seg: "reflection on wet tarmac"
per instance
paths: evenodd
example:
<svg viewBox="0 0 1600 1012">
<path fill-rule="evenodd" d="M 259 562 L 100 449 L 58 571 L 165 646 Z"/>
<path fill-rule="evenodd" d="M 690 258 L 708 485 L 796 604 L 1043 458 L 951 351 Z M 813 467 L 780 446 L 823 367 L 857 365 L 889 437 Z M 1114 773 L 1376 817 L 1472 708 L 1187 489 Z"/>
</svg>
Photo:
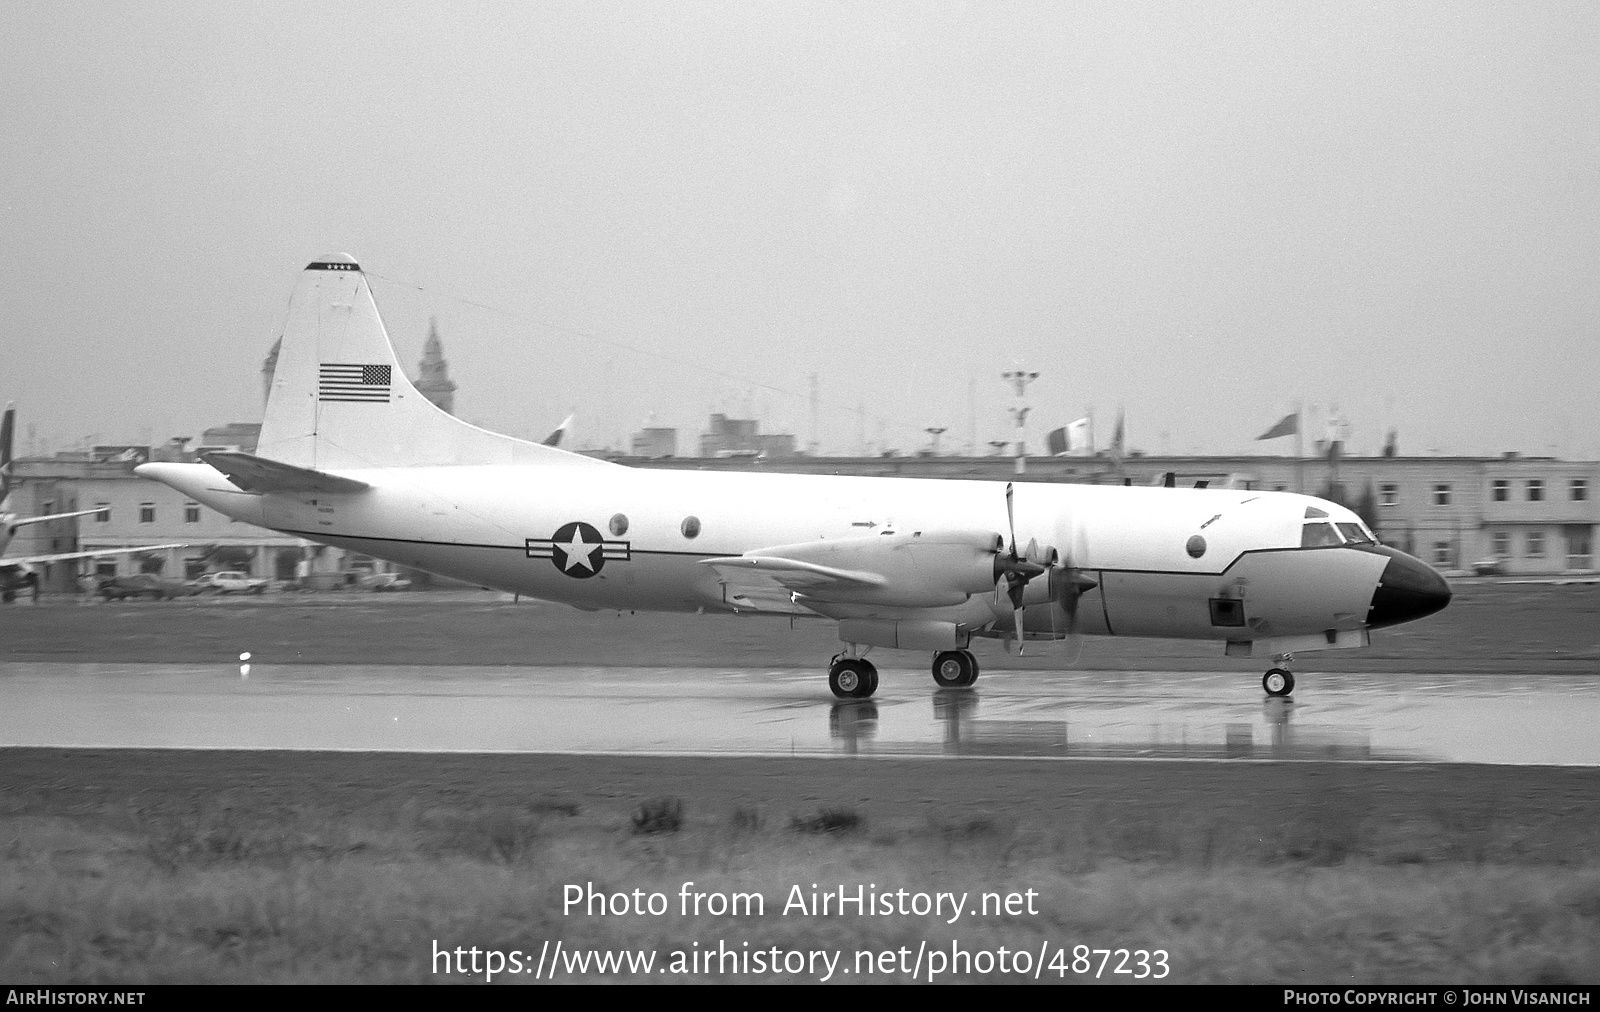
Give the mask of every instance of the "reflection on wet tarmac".
<svg viewBox="0 0 1600 1012">
<path fill-rule="evenodd" d="M 1295 728 L 1290 724 L 1295 705 L 1292 699 L 1267 698 L 1262 701 L 1262 729 L 1245 721 L 1224 724 L 1220 740 L 1208 738 L 1202 731 L 1192 736 L 1187 725 L 1167 730 L 1158 725 L 1148 740 L 1125 742 L 1097 737 L 1093 726 L 1085 726 L 1074 736 L 1072 720 L 979 719 L 981 693 L 975 688 L 938 688 L 931 695 L 933 721 L 942 729 L 940 743 L 943 754 L 977 756 L 1202 758 L 1359 760 L 1419 758 L 1413 753 L 1373 754 L 1368 729 L 1328 727 Z M 874 751 L 898 754 L 904 750 L 889 742 L 874 750 L 879 714 L 876 702 L 870 701 L 837 701 L 830 711 L 830 733 L 848 755 Z M 1163 729 L 1172 733 L 1168 740 L 1162 737 Z"/>
<path fill-rule="evenodd" d="M 247 676 L 237 664 L 199 665 L 18 663 L 0 665 L 0 745 L 368 750 L 810 755 L 1482 762 L 1600 766 L 1600 686 L 1583 677 L 1458 675 L 1306 675 L 1290 699 L 1266 698 L 1246 675 L 1160 672 L 996 672 L 967 689 L 936 689 L 922 671 L 884 671 L 878 696 L 871 700 L 838 701 L 813 671 L 253 665 Z"/>
</svg>

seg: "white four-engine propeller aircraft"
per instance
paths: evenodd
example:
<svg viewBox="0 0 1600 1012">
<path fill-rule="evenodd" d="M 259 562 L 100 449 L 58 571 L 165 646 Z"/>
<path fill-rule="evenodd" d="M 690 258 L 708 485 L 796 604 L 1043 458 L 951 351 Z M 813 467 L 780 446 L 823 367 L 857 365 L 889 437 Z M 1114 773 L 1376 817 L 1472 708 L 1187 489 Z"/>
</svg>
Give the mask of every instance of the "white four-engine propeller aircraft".
<svg viewBox="0 0 1600 1012">
<path fill-rule="evenodd" d="M 978 675 L 973 636 L 1032 642 L 1089 634 L 1212 640 L 1235 656 L 1274 656 L 1262 684 L 1270 695 L 1287 695 L 1295 684 L 1287 666 L 1293 652 L 1366 645 L 1370 630 L 1435 613 L 1450 601 L 1450 587 L 1428 565 L 1377 542 L 1352 510 L 1298 493 L 1220 490 L 633 469 L 479 429 L 434 408 L 404 377 L 357 261 L 340 253 L 309 263 L 294 291 L 256 454 L 211 452 L 199 463 L 146 463 L 137 471 L 239 520 L 466 581 L 587 609 L 708 611 L 817 616 L 837 620 L 845 649 L 832 660 L 828 683 L 836 696 L 861 699 L 875 692 L 879 675 L 863 654 L 874 647 L 929 651 L 939 686 L 971 685 Z"/>
<path fill-rule="evenodd" d="M 31 588 L 37 595 L 40 577 L 34 567 L 41 564 L 95 557 L 138 554 L 167 549 L 186 547 L 183 543 L 147 546 L 6 557 L 4 552 L 19 529 L 24 526 L 100 513 L 104 509 L 91 509 L 31 516 L 19 516 L 9 512 L 8 505 L 13 465 L 14 408 L 8 405 L 0 422 L 0 599 L 10 603 L 19 591 Z"/>
</svg>

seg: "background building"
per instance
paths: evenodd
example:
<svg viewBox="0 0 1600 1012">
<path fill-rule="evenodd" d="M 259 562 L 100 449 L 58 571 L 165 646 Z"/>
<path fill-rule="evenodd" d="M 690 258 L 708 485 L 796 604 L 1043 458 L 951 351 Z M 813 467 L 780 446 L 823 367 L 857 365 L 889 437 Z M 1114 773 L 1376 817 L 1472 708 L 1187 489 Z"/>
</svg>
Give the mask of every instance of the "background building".
<svg viewBox="0 0 1600 1012">
<path fill-rule="evenodd" d="M 434 317 L 430 322 L 429 333 L 425 343 L 417 377 L 413 384 L 424 397 L 447 413 L 453 414 L 453 398 L 458 385 L 448 376 L 448 364 L 443 355 L 437 327 L 437 321 Z"/>
</svg>

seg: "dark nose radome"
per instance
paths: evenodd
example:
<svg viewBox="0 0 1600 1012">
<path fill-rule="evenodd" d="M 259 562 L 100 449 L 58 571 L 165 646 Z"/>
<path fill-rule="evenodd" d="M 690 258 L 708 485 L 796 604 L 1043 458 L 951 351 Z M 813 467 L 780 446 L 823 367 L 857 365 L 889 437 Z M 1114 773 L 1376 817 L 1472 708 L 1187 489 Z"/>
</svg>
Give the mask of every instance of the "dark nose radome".
<svg viewBox="0 0 1600 1012">
<path fill-rule="evenodd" d="M 1414 620 L 1440 611 L 1451 601 L 1452 593 L 1448 584 L 1430 565 L 1391 548 L 1382 552 L 1390 557 L 1374 592 L 1368 614 L 1368 625 L 1373 628 L 1390 626 Z"/>
</svg>

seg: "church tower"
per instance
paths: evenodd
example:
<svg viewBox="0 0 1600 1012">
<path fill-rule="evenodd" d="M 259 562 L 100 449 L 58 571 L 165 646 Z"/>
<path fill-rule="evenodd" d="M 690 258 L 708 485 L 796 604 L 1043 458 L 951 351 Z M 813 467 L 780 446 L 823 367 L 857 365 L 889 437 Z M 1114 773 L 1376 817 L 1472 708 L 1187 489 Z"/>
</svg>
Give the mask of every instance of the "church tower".
<svg viewBox="0 0 1600 1012">
<path fill-rule="evenodd" d="M 448 377 L 448 365 L 442 354 L 442 346 L 438 335 L 436 318 L 431 318 L 429 334 L 426 341 L 415 386 L 428 400 L 445 412 L 453 414 L 453 397 L 458 385 Z"/>
</svg>

